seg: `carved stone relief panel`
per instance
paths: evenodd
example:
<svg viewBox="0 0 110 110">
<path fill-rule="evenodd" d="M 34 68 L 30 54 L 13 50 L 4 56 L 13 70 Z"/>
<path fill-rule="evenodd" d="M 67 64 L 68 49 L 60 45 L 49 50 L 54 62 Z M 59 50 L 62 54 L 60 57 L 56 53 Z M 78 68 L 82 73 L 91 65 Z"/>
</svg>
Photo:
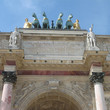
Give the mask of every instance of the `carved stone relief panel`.
<svg viewBox="0 0 110 110">
<path fill-rule="evenodd" d="M 1 80 L 0 82 L 0 90 L 1 92 L 3 88 L 3 84 Z"/>
<path fill-rule="evenodd" d="M 110 110 L 110 97 L 105 97 L 106 104 L 107 108 L 107 110 Z"/>
<path fill-rule="evenodd" d="M 1 39 L 0 42 L 0 49 L 8 49 L 8 44 L 9 44 L 8 40 L 4 39 Z"/>
<path fill-rule="evenodd" d="M 89 110 L 91 107 L 91 110 L 93 105 L 92 104 L 92 93 L 91 89 L 90 84 L 89 82 L 82 82 L 84 83 L 80 82 L 72 82 L 72 90 L 74 90 L 76 94 L 78 94 L 85 102 L 88 106 Z"/>
<path fill-rule="evenodd" d="M 61 89 L 64 88 L 70 91 L 71 91 L 72 95 L 74 96 L 75 94 L 82 99 L 89 110 L 92 110 L 92 105 L 93 107 L 92 102 L 91 89 L 89 85 L 89 82 L 84 82 L 68 81 L 62 81 L 56 79 L 56 80 L 39 81 L 24 81 L 16 84 L 15 90 L 14 91 L 13 104 L 14 110 L 20 110 L 18 109 L 20 105 L 19 104 L 24 100 L 26 100 L 24 99 L 30 95 L 28 94 L 32 94 L 33 92 L 34 91 L 39 90 L 45 87 L 49 90 L 52 91 L 56 91 Z M 37 97 L 37 94 L 36 95 Z"/>
<path fill-rule="evenodd" d="M 21 101 L 30 93 L 37 88 L 38 89 L 44 85 L 44 83 L 43 82 L 33 81 L 25 81 L 21 83 L 16 85 L 14 92 L 14 99 L 15 99 L 13 104 L 14 108 L 18 108 L 20 101 Z"/>
<path fill-rule="evenodd" d="M 104 91 L 109 92 L 110 92 L 110 83 L 104 83 L 103 88 L 104 86 Z"/>
<path fill-rule="evenodd" d="M 107 60 L 110 60 L 110 39 L 106 39 L 102 38 L 104 39 L 98 39 L 98 40 L 97 44 L 101 51 L 108 51 L 109 53 L 107 57 Z"/>
</svg>

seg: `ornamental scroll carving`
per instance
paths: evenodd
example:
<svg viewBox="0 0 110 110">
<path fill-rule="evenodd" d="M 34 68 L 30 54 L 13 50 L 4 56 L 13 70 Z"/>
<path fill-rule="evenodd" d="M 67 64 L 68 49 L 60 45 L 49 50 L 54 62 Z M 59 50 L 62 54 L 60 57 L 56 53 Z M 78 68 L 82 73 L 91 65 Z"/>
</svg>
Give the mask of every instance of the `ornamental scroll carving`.
<svg viewBox="0 0 110 110">
<path fill-rule="evenodd" d="M 106 91 L 110 92 L 110 83 L 104 83 L 103 88 L 104 86 L 104 91 Z"/>
<path fill-rule="evenodd" d="M 83 82 L 77 82 L 73 81 L 72 83 L 71 81 L 72 86 L 72 90 L 79 96 L 81 97 L 88 106 L 88 108 L 91 108 L 92 106 L 92 94 L 91 96 L 92 92 L 91 90 L 90 83 L 89 82 L 83 83 L 85 82 L 81 83 Z"/>
<path fill-rule="evenodd" d="M 76 94 L 79 97 L 83 100 L 84 100 L 84 103 L 88 106 L 86 107 L 91 108 L 92 106 L 92 99 L 91 92 L 89 84 L 89 82 L 84 83 L 83 81 L 83 83 L 81 82 L 70 81 L 68 82 L 56 80 L 54 81 L 49 80 L 47 81 L 42 82 L 36 81 L 28 81 L 20 82 L 20 84 L 17 84 L 15 89 L 14 102 L 13 104 L 14 110 L 18 110 L 19 107 L 21 102 L 26 98 L 27 98 L 30 93 L 31 95 L 33 91 L 38 90 L 39 90 L 45 87 L 50 90 L 54 87 L 56 87 L 56 89 L 60 89 L 59 90 L 63 88 L 70 90 L 72 93 L 72 95 Z"/>
<path fill-rule="evenodd" d="M 40 83 L 36 81 L 28 82 L 30 81 L 27 81 L 23 82 L 23 83 L 16 86 L 14 100 L 15 98 L 14 105 L 13 103 L 14 108 L 17 108 L 19 105 L 20 101 L 22 101 L 26 96 L 37 88 L 38 89 L 44 85 L 44 83 L 40 82 Z"/>
<path fill-rule="evenodd" d="M 106 97 L 105 99 L 107 108 L 107 110 L 110 110 L 110 97 Z"/>
<path fill-rule="evenodd" d="M 1 83 L 0 81 L 0 91 L 2 91 L 3 85 L 2 81 Z"/>
</svg>

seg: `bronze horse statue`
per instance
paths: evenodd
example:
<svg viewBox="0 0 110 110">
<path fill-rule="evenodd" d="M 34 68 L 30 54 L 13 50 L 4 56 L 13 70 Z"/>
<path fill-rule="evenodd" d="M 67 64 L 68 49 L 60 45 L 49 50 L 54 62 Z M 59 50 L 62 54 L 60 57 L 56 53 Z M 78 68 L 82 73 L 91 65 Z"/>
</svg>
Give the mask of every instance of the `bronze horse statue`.
<svg viewBox="0 0 110 110">
<path fill-rule="evenodd" d="M 67 18 L 65 29 L 71 29 L 72 26 L 73 28 L 73 22 L 70 20 L 74 17 L 73 16 L 71 13 L 68 17 L 68 20 Z"/>
<path fill-rule="evenodd" d="M 63 20 L 62 19 L 63 13 L 60 13 L 56 23 L 56 27 L 54 28 L 59 29 L 63 29 Z"/>
<path fill-rule="evenodd" d="M 49 23 L 49 21 L 47 17 L 45 12 L 43 12 L 43 16 L 44 16 L 42 23 L 42 28 L 45 29 L 49 29 L 50 28 Z"/>
<path fill-rule="evenodd" d="M 34 17 L 34 22 L 33 20 L 32 25 L 35 26 L 33 27 L 38 29 L 41 28 L 39 21 L 35 13 L 34 14 L 33 12 L 32 17 Z"/>
</svg>

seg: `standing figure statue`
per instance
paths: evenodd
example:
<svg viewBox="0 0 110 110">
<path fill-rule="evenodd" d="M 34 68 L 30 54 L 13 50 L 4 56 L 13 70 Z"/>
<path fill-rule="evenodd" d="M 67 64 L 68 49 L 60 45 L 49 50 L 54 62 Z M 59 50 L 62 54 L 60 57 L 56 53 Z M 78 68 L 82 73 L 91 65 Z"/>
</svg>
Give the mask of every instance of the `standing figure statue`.
<svg viewBox="0 0 110 110">
<path fill-rule="evenodd" d="M 90 32 L 87 33 L 87 50 L 98 50 L 100 49 L 96 46 L 96 42 L 95 35 L 92 31 L 93 31 L 93 24 L 90 29 L 89 27 Z"/>
<path fill-rule="evenodd" d="M 54 28 L 59 29 L 63 29 L 63 20 L 62 19 L 63 13 L 60 13 L 56 23 L 56 27 Z"/>
<path fill-rule="evenodd" d="M 34 22 L 33 20 L 32 25 L 35 26 L 33 27 L 38 29 L 41 28 L 39 21 L 35 13 L 34 14 L 33 12 L 32 17 L 34 17 Z"/>
<path fill-rule="evenodd" d="M 25 21 L 23 28 L 32 28 L 32 23 L 28 22 L 28 18 L 26 18 Z"/>
<path fill-rule="evenodd" d="M 21 35 L 20 34 L 17 30 L 17 28 L 15 28 L 15 31 L 11 33 L 9 41 L 9 48 L 10 48 L 14 49 L 19 48 L 20 44 Z"/>
<path fill-rule="evenodd" d="M 49 29 L 50 28 L 49 25 L 49 21 L 47 17 L 45 11 L 43 14 L 44 17 L 42 23 L 42 28 L 45 29 Z"/>
<path fill-rule="evenodd" d="M 81 29 L 79 24 L 79 20 L 77 18 L 76 21 L 73 25 L 73 26 L 75 30 L 80 30 Z"/>
<path fill-rule="evenodd" d="M 70 20 L 74 17 L 73 16 L 71 13 L 68 17 L 68 20 L 67 18 L 65 29 L 71 29 L 72 26 L 73 28 L 73 22 Z"/>
</svg>

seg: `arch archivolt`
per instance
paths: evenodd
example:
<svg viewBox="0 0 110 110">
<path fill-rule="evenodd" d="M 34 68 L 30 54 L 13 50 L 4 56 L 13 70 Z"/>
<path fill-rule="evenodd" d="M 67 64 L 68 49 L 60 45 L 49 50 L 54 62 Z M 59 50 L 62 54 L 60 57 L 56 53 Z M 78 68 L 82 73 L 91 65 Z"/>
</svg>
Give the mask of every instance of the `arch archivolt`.
<svg viewBox="0 0 110 110">
<path fill-rule="evenodd" d="M 45 94 L 45 96 L 51 93 L 56 93 L 61 94 L 58 96 L 61 96 L 69 100 L 75 104 L 79 109 L 77 110 L 90 110 L 91 107 L 91 110 L 92 110 L 92 98 L 90 88 L 87 83 L 87 82 L 85 83 L 72 81 L 68 82 L 62 82 L 55 80 L 52 82 L 47 81 L 43 82 L 31 81 L 30 82 L 26 81 L 22 82 L 19 86 L 15 86 L 17 87 L 15 90 L 15 95 L 14 99 L 15 99 L 13 104 L 14 110 L 27 110 L 27 109 L 33 102 L 33 101 L 37 100 L 43 96 L 42 94 Z"/>
</svg>

